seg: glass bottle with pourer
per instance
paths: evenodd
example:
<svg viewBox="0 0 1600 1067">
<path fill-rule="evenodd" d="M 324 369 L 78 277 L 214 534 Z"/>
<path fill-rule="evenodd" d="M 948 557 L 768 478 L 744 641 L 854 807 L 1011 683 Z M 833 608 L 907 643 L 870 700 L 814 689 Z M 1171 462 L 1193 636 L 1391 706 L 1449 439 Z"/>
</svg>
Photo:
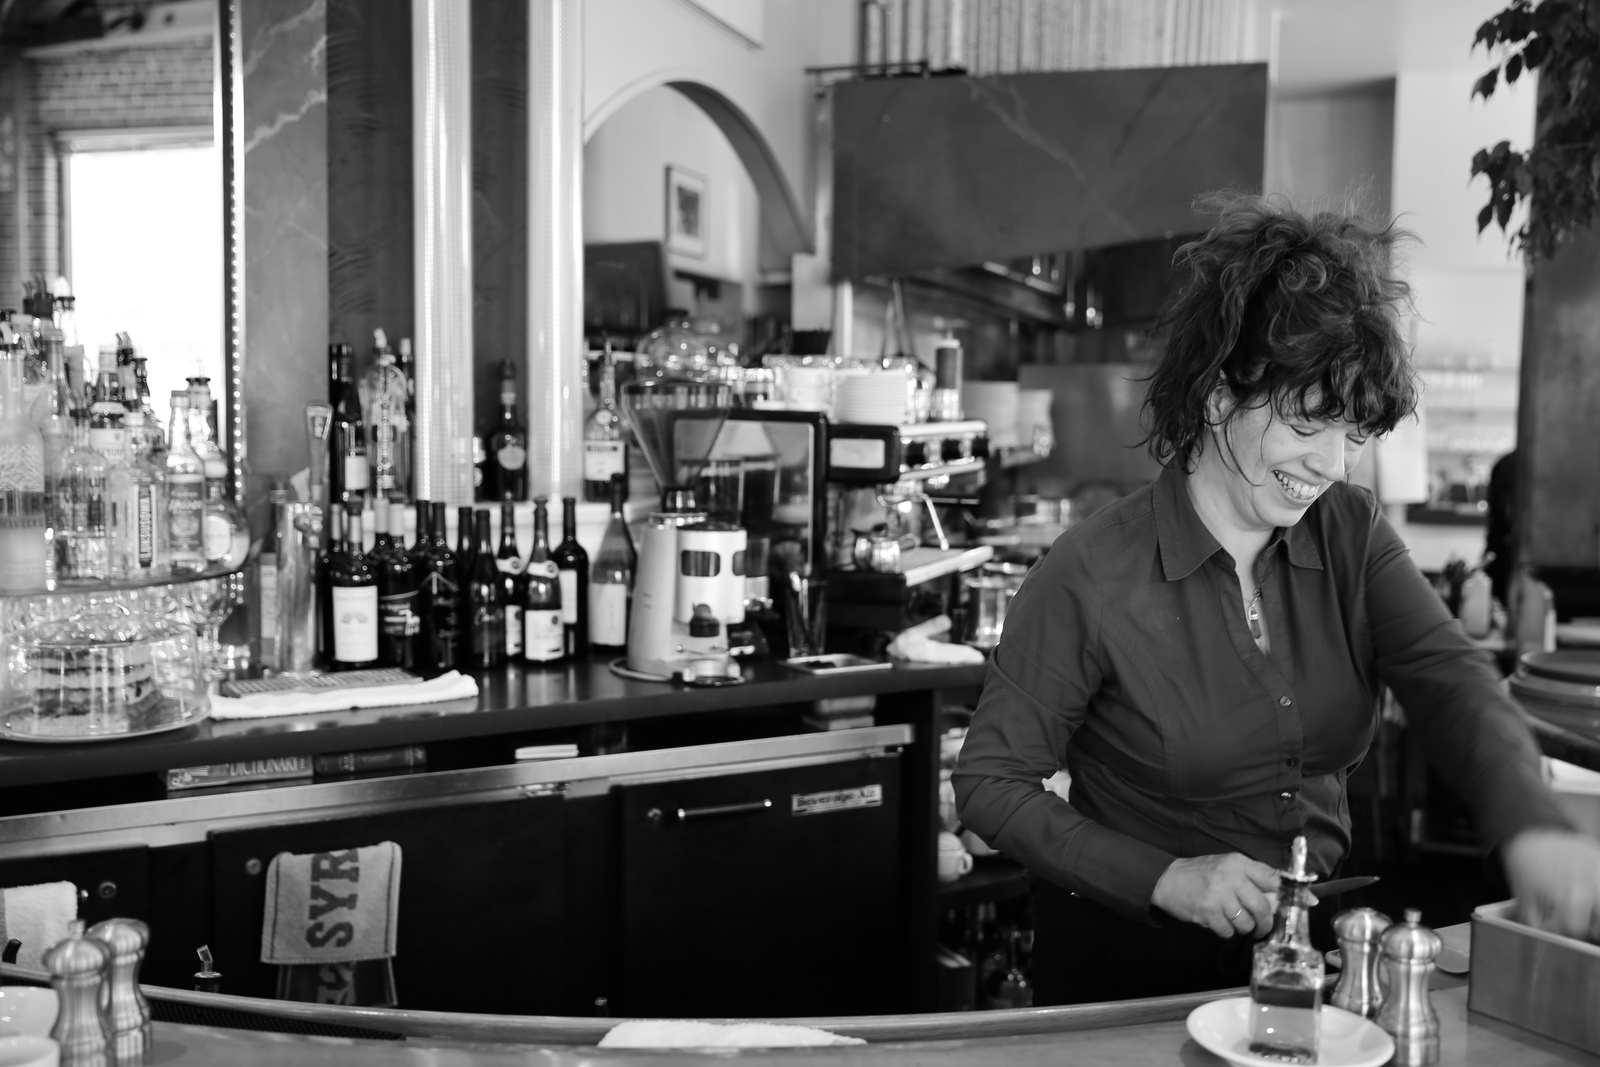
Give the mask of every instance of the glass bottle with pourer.
<svg viewBox="0 0 1600 1067">
<path fill-rule="evenodd" d="M 625 676 L 657 680 L 679 679 L 702 686 L 742 681 L 740 669 L 729 653 L 727 624 L 744 622 L 746 534 L 741 527 L 710 521 L 696 505 L 694 486 L 734 403 L 733 388 L 725 382 L 654 379 L 629 383 L 623 390 L 622 410 L 662 491 L 660 508 L 648 518 L 641 537 L 625 666 L 613 663 L 611 669 Z"/>
<path fill-rule="evenodd" d="M 1302 834 L 1292 841 L 1290 867 L 1280 875 L 1279 902 L 1270 937 L 1255 947 L 1251 977 L 1251 1017 L 1249 1052 L 1283 1062 L 1313 1064 L 1318 1060 L 1324 957 L 1312 945 L 1309 930 L 1309 910 L 1315 903 L 1310 887 L 1317 877 L 1307 872 L 1307 840 Z"/>
</svg>

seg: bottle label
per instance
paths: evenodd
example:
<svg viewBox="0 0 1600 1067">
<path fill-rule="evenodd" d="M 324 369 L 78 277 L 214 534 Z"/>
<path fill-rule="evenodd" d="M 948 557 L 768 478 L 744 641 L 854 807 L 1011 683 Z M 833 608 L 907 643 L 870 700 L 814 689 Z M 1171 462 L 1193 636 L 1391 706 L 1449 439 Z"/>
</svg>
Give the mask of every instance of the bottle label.
<svg viewBox="0 0 1600 1067">
<path fill-rule="evenodd" d="M 585 440 L 584 445 L 583 467 L 585 481 L 608 482 L 614 474 L 625 474 L 625 447 L 622 441 L 594 440 Z"/>
<path fill-rule="evenodd" d="M 523 611 L 520 606 L 510 605 L 505 608 L 505 624 L 504 628 L 505 638 L 505 652 L 508 657 L 521 657 L 523 645 Z"/>
<path fill-rule="evenodd" d="M 366 491 L 369 484 L 369 469 L 367 457 L 363 452 L 359 454 L 348 454 L 343 457 L 343 470 L 344 480 L 343 487 L 346 492 Z"/>
<path fill-rule="evenodd" d="M 516 575 L 522 573 L 526 563 L 517 556 L 506 558 L 496 558 L 496 567 L 500 572 Z"/>
<path fill-rule="evenodd" d="M 202 524 L 204 509 L 204 477 L 198 474 L 172 474 L 168 478 L 167 513 L 170 543 L 174 559 L 192 561 L 202 555 Z"/>
<path fill-rule="evenodd" d="M 259 635 L 262 640 L 275 640 L 277 633 L 278 571 L 275 554 L 264 553 L 259 557 L 258 566 Z"/>
<path fill-rule="evenodd" d="M 565 651 L 564 627 L 560 610 L 541 609 L 524 612 L 524 659 L 535 662 L 553 662 L 561 659 Z"/>
<path fill-rule="evenodd" d="M 221 512 L 208 510 L 204 517 L 204 549 L 207 562 L 215 562 L 223 559 L 229 554 L 232 538 L 232 525 L 227 516 Z"/>
<path fill-rule="evenodd" d="M 127 438 L 127 431 L 117 428 L 104 428 L 89 430 L 89 443 L 91 447 L 105 457 L 109 464 L 120 465 L 126 462 Z"/>
<path fill-rule="evenodd" d="M 416 591 L 409 591 L 404 593 L 382 596 L 379 601 L 379 613 L 381 630 L 385 638 L 400 641 L 411 638 L 420 631 L 420 620 L 415 612 Z"/>
<path fill-rule="evenodd" d="M 505 623 L 505 613 L 500 606 L 491 607 L 479 605 L 474 611 L 471 629 L 474 658 L 479 660 L 491 658 L 506 644 L 503 630 Z"/>
<path fill-rule="evenodd" d="M 137 489 L 136 501 L 137 559 L 140 568 L 149 568 L 153 566 L 155 559 L 155 493 L 153 485 L 140 485 Z"/>
<path fill-rule="evenodd" d="M 0 492 L 17 491 L 43 493 L 45 485 L 42 444 L 29 442 L 20 444 L 12 443 L 0 444 Z"/>
<path fill-rule="evenodd" d="M 589 587 L 589 615 L 590 639 L 595 644 L 612 647 L 626 646 L 627 640 L 627 610 L 628 606 L 627 585 L 620 583 L 596 583 Z"/>
<path fill-rule="evenodd" d="M 341 663 L 366 663 L 377 660 L 378 593 L 375 586 L 351 587 L 333 586 L 332 591 L 334 642 L 334 658 Z"/>
<path fill-rule="evenodd" d="M 560 569 L 559 574 L 559 581 L 561 592 L 561 610 L 563 621 L 566 625 L 575 625 L 578 620 L 578 572 L 573 569 Z"/>
<path fill-rule="evenodd" d="M 497 453 L 497 461 L 502 470 L 510 471 L 519 470 L 524 466 L 526 459 L 526 450 L 520 446 L 512 444 L 500 448 Z"/>
<path fill-rule="evenodd" d="M 530 561 L 527 565 L 528 574 L 550 577 L 557 577 L 559 573 L 558 565 L 551 559 L 536 563 Z"/>
</svg>

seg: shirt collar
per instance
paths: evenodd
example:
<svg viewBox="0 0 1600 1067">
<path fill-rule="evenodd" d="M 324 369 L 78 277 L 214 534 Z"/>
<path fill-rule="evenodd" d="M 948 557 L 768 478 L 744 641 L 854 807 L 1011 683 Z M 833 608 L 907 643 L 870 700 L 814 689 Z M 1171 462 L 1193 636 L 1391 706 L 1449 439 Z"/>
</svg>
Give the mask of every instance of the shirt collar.
<svg viewBox="0 0 1600 1067">
<path fill-rule="evenodd" d="M 1196 512 L 1187 490 L 1188 474 L 1177 466 L 1163 468 L 1155 483 L 1152 499 L 1158 547 L 1164 575 L 1170 581 L 1182 579 L 1190 574 L 1220 549 L 1220 545 Z M 1290 564 L 1305 568 L 1323 570 L 1321 555 L 1307 522 L 1303 520 L 1290 528 L 1276 528 L 1263 551 L 1270 551 L 1281 542 L 1285 544 Z"/>
</svg>

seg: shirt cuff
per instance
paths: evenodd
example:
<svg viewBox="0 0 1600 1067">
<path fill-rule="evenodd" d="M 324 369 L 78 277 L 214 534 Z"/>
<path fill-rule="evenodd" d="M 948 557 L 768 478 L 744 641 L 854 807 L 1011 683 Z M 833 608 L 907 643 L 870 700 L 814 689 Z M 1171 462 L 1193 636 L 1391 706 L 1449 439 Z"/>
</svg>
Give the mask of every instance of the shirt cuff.
<svg viewBox="0 0 1600 1067">
<path fill-rule="evenodd" d="M 1161 876 L 1177 857 L 1136 839 L 1096 824 L 1090 824 L 1076 839 L 1066 858 L 1066 869 L 1079 873 L 1077 892 L 1135 922 L 1150 926 L 1158 925 L 1150 907 L 1154 889 Z"/>
</svg>

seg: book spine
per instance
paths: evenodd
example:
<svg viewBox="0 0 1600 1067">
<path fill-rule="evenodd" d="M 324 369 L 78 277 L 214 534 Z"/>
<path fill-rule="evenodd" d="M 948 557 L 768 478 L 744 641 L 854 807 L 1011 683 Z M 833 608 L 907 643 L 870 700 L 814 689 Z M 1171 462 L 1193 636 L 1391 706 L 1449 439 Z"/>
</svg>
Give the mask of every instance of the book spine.
<svg viewBox="0 0 1600 1067">
<path fill-rule="evenodd" d="M 312 758 L 314 773 L 319 776 L 356 774 L 384 770 L 402 770 L 426 767 L 426 749 L 420 745 L 406 745 L 388 748 L 318 755 Z"/>
<path fill-rule="evenodd" d="M 313 772 L 311 756 L 292 756 L 172 769 L 164 773 L 168 790 L 196 789 L 245 782 L 264 782 L 309 777 Z"/>
</svg>

